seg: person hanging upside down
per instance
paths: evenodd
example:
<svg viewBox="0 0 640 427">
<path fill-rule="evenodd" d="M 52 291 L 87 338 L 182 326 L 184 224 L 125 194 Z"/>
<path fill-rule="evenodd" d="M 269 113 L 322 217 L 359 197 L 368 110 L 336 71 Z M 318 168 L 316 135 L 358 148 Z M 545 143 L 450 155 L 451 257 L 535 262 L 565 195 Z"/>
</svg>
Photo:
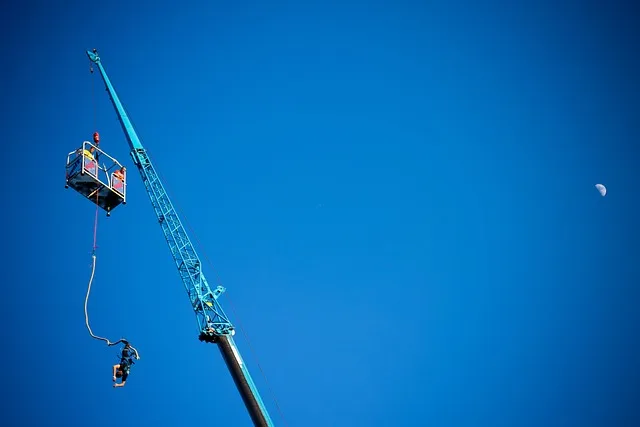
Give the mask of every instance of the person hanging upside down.
<svg viewBox="0 0 640 427">
<path fill-rule="evenodd" d="M 131 366 L 134 364 L 133 357 L 139 359 L 137 352 L 129 343 L 125 341 L 125 346 L 122 351 L 120 363 L 113 365 L 113 379 L 112 377 L 114 383 L 113 387 L 124 387 L 129 374 Z M 122 378 L 121 383 L 117 383 L 117 378 Z"/>
</svg>

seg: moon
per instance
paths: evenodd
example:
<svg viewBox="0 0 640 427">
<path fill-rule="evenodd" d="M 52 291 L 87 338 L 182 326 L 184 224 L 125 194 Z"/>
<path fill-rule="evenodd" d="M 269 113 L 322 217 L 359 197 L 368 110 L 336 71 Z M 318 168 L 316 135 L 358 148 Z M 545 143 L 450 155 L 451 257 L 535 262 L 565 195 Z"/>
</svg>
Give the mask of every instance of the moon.
<svg viewBox="0 0 640 427">
<path fill-rule="evenodd" d="M 603 197 L 606 195 L 607 191 L 606 187 L 602 184 L 596 184 L 595 186 L 596 188 Z"/>
</svg>

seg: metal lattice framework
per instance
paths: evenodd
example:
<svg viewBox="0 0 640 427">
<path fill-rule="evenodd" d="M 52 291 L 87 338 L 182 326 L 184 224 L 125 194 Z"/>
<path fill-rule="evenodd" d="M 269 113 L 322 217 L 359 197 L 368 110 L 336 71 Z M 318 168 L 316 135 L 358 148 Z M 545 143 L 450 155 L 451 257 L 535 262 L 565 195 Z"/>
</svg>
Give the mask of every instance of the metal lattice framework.
<svg viewBox="0 0 640 427">
<path fill-rule="evenodd" d="M 217 300 L 218 296 L 225 290 L 222 286 L 218 286 L 215 291 L 212 291 L 202 271 L 201 262 L 174 207 L 171 202 L 144 148 L 138 148 L 132 151 L 132 156 L 141 173 L 142 179 L 165 237 L 196 316 L 200 330 L 205 331 L 208 326 L 213 328 L 218 335 L 233 333 L 233 327 Z"/>
<path fill-rule="evenodd" d="M 97 65 L 123 129 L 131 150 L 131 156 L 139 172 L 183 283 L 196 317 L 201 341 L 217 344 L 219 349 L 255 425 L 262 427 L 274 427 L 273 423 L 247 368 L 233 339 L 235 332 L 234 328 L 218 302 L 218 298 L 225 290 L 221 285 L 212 291 L 202 271 L 202 264 L 174 207 L 170 200 L 166 191 L 123 106 L 102 65 L 96 50 L 86 52 L 91 62 Z"/>
</svg>

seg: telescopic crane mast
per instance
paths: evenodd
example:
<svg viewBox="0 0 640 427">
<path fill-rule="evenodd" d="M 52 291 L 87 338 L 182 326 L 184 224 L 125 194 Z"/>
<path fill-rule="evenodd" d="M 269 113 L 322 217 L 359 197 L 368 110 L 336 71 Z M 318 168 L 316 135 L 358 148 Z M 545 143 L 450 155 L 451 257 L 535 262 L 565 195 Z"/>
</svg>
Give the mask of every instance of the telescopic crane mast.
<svg viewBox="0 0 640 427">
<path fill-rule="evenodd" d="M 217 300 L 225 289 L 218 285 L 215 290 L 211 289 L 202 271 L 202 264 L 155 169 L 105 71 L 96 49 L 87 52 L 89 59 L 97 66 L 115 109 L 131 150 L 130 154 L 139 172 L 185 288 L 191 305 L 195 314 L 201 341 L 217 344 L 255 426 L 264 427 L 273 427 L 274 425 L 235 343 L 232 337 L 236 331 Z"/>
</svg>

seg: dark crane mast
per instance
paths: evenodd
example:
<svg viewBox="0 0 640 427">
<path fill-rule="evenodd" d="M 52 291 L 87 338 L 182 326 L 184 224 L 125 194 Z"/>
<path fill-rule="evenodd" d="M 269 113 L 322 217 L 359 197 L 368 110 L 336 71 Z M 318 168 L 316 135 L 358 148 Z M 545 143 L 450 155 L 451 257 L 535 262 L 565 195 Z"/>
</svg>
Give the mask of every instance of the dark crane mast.
<svg viewBox="0 0 640 427">
<path fill-rule="evenodd" d="M 255 426 L 266 427 L 274 426 L 265 406 L 233 339 L 235 330 L 218 301 L 219 296 L 226 290 L 221 286 L 217 286 L 215 290 L 211 289 L 202 271 L 202 264 L 155 169 L 134 128 L 106 73 L 96 50 L 87 51 L 88 57 L 98 68 L 117 114 L 131 150 L 130 154 L 139 172 L 187 293 L 195 314 L 201 341 L 212 343 L 216 343 L 239 391 Z"/>
</svg>

